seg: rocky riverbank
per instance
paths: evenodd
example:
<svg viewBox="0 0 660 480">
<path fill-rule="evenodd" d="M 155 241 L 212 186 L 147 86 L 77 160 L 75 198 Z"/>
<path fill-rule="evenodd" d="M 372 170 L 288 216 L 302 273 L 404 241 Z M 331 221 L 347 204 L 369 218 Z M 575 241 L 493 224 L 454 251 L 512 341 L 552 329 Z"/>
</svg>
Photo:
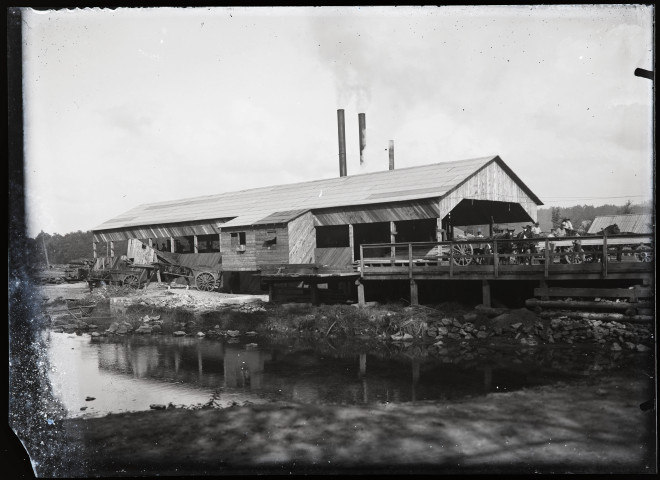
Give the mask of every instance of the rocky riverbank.
<svg viewBox="0 0 660 480">
<path fill-rule="evenodd" d="M 471 343 L 478 345 L 497 344 L 531 346 L 556 344 L 595 344 L 607 350 L 646 352 L 654 347 L 652 323 L 630 321 L 622 314 L 615 320 L 590 319 L 588 313 L 581 316 L 569 311 L 535 312 L 525 308 L 515 309 L 471 307 L 449 303 L 431 306 L 407 306 L 400 304 L 378 304 L 373 302 L 364 308 L 353 305 L 324 305 L 316 307 L 306 304 L 270 305 L 263 296 L 230 295 L 192 290 L 155 288 L 147 291 L 100 291 L 79 300 L 79 304 L 97 305 L 87 316 L 76 315 L 52 302 L 45 308 L 53 330 L 97 336 L 140 334 L 157 334 L 214 338 L 248 335 L 289 336 L 319 338 L 347 338 L 407 344 L 430 344 L 441 351 L 451 345 Z"/>
</svg>

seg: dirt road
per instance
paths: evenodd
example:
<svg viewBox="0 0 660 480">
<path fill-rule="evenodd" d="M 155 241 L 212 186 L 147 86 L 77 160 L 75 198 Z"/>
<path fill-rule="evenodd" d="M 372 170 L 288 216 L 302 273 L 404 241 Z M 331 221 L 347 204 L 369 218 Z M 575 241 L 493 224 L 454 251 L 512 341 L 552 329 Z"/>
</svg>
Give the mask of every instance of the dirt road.
<svg viewBox="0 0 660 480">
<path fill-rule="evenodd" d="M 86 472 L 90 475 L 151 475 L 237 473 L 462 473 L 655 473 L 655 450 L 653 440 L 654 411 L 642 411 L 638 405 L 651 395 L 649 382 L 641 378 L 614 378 L 568 385 L 548 386 L 507 393 L 498 393 L 451 403 L 425 402 L 362 407 L 358 406 L 322 406 L 295 404 L 274 404 L 243 406 L 217 410 L 168 410 L 115 415 L 95 419 L 66 421 L 65 429 L 79 433 L 86 455 Z"/>
</svg>

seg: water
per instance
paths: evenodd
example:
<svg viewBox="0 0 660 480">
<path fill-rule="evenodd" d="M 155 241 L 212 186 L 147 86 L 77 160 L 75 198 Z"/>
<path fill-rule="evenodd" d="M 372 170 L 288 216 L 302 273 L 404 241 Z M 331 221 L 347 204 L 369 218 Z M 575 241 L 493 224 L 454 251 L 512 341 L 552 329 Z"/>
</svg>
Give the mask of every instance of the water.
<svg viewBox="0 0 660 480">
<path fill-rule="evenodd" d="M 446 401 L 552 383 L 600 373 L 616 368 L 631 368 L 620 355 L 589 349 L 563 348 L 501 351 L 456 349 L 440 354 L 425 347 L 385 347 L 375 354 L 362 352 L 336 353 L 334 346 L 268 345 L 266 339 L 247 338 L 237 342 L 183 337 L 155 336 L 97 337 L 49 332 L 50 379 L 55 393 L 62 401 L 70 417 L 89 417 L 129 411 L 149 410 L 151 404 L 200 405 L 215 399 L 216 405 L 223 407 L 247 402 L 261 403 L 279 400 L 321 404 L 365 404 L 430 400 Z M 259 342 L 254 348 L 249 342 Z M 96 398 L 86 402 L 86 397 Z"/>
</svg>

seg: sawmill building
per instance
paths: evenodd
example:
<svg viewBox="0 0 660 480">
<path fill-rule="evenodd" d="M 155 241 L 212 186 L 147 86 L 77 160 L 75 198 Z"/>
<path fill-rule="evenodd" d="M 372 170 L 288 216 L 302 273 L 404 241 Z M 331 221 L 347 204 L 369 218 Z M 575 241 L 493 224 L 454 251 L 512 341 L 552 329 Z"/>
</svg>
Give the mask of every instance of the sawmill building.
<svg viewBox="0 0 660 480">
<path fill-rule="evenodd" d="M 175 254 L 183 265 L 220 263 L 225 282 L 231 273 L 237 280 L 234 290 L 248 292 L 260 291 L 258 274 L 265 267 L 289 264 L 312 264 L 350 270 L 359 257 L 361 244 L 378 243 L 442 241 L 451 238 L 454 226 L 487 225 L 536 221 L 539 199 L 499 156 L 487 157 L 382 171 L 293 184 L 272 186 L 199 197 L 140 205 L 94 228 L 94 252 L 98 242 L 112 243 L 136 238 L 159 250 Z"/>
</svg>

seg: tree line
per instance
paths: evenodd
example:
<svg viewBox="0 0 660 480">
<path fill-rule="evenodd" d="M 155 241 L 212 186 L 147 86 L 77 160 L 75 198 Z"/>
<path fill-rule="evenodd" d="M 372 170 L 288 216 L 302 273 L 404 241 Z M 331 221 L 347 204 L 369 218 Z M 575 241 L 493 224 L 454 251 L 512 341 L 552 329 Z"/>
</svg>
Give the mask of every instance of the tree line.
<svg viewBox="0 0 660 480">
<path fill-rule="evenodd" d="M 652 213 L 653 209 L 653 204 L 649 202 L 642 204 L 634 204 L 629 200 L 624 206 L 607 204 L 599 206 L 585 205 L 578 205 L 570 207 L 560 207 L 540 208 L 537 213 L 539 225 L 542 231 L 549 232 L 553 229 L 558 227 L 563 218 L 569 218 L 573 226 L 576 230 L 582 229 L 586 231 L 596 217 L 607 215 L 632 214 L 639 214 Z"/>
</svg>

